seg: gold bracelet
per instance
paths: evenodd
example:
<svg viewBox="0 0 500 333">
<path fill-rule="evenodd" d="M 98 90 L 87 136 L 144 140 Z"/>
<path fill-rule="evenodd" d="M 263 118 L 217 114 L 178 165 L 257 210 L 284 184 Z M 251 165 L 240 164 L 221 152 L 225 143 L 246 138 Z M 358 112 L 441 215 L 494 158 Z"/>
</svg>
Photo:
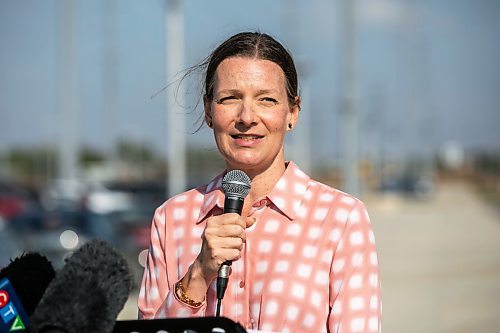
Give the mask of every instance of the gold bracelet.
<svg viewBox="0 0 500 333">
<path fill-rule="evenodd" d="M 182 281 L 180 281 L 175 284 L 175 292 L 181 302 L 182 302 L 193 307 L 199 307 L 204 303 L 195 301 L 188 297 L 184 288 L 181 282 Z"/>
</svg>

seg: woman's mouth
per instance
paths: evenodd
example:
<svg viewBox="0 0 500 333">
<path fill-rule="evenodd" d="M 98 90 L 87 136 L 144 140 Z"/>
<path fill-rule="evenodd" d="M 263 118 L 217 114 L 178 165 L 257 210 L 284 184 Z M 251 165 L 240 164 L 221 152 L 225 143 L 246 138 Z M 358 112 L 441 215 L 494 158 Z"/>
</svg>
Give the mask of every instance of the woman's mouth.
<svg viewBox="0 0 500 333">
<path fill-rule="evenodd" d="M 249 147 L 250 147 L 257 144 L 261 142 L 261 140 L 264 136 L 257 135 L 251 134 L 235 134 L 230 136 L 234 139 L 234 141 L 238 146 Z"/>
<path fill-rule="evenodd" d="M 257 140 L 262 138 L 264 136 L 254 135 L 238 134 L 236 135 L 232 135 L 230 136 L 234 139 L 247 140 Z"/>
</svg>

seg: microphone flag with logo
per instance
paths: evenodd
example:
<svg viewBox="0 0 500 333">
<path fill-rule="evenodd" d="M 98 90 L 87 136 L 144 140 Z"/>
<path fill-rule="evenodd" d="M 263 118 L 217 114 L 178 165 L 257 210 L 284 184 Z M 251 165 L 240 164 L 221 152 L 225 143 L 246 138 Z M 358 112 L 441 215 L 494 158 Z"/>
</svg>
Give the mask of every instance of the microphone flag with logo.
<svg viewBox="0 0 500 333">
<path fill-rule="evenodd" d="M 27 252 L 12 260 L 11 259 L 9 264 L 0 270 L 0 333 L 9 332 L 24 332 L 28 330 L 30 326 L 29 318 L 33 313 L 49 284 L 55 276 L 55 272 L 51 262 L 44 256 L 35 252 Z"/>
</svg>

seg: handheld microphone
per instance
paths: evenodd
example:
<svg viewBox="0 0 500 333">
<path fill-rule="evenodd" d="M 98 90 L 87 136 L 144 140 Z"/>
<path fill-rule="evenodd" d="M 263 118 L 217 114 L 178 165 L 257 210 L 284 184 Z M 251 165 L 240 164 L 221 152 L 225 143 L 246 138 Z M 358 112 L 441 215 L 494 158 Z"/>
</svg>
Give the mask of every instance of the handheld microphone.
<svg viewBox="0 0 500 333">
<path fill-rule="evenodd" d="M 18 331 L 20 332 L 28 330 L 30 326 L 29 316 L 31 316 L 43 295 L 49 284 L 55 276 L 55 272 L 51 263 L 46 257 L 34 252 L 22 253 L 22 255 L 10 261 L 10 264 L 0 270 L 0 333 Z"/>
<path fill-rule="evenodd" d="M 8 284 L 13 288 L 24 310 L 28 316 L 32 315 L 46 290 L 50 282 L 54 279 L 55 273 L 54 269 L 50 261 L 44 256 L 35 252 L 28 252 L 21 255 L 13 260 L 11 259 L 9 264 L 0 270 L 0 280 L 6 278 L 9 282 Z"/>
<path fill-rule="evenodd" d="M 92 240 L 85 244 L 67 259 L 65 266 L 57 272 L 56 276 L 50 284 L 31 318 L 32 333 L 43 332 L 63 333 L 72 332 L 107 333 L 112 332 L 117 316 L 127 300 L 131 286 L 132 279 L 127 262 L 121 255 L 102 241 Z"/>
<path fill-rule="evenodd" d="M 241 215 L 243 207 L 244 199 L 249 193 L 251 186 L 251 181 L 248 175 L 240 170 L 230 170 L 224 177 L 222 181 L 222 188 L 225 194 L 224 208 L 223 213 L 235 213 Z M 231 273 L 231 261 L 225 261 L 219 269 L 217 279 L 217 307 L 216 316 L 220 316 L 220 305 L 226 291 L 229 277 Z"/>
</svg>

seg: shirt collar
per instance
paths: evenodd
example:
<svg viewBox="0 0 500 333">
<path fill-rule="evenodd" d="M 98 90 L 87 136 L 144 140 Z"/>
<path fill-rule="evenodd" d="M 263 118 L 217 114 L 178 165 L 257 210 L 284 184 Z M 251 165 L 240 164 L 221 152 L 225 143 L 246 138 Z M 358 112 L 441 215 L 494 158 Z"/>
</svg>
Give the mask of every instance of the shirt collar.
<svg viewBox="0 0 500 333">
<path fill-rule="evenodd" d="M 196 222 L 197 224 L 204 220 L 211 210 L 216 206 L 223 209 L 224 201 L 224 194 L 221 187 L 223 177 L 227 171 L 224 171 L 211 180 L 206 187 L 206 188 L 202 205 L 198 218 Z"/>
<path fill-rule="evenodd" d="M 286 170 L 273 189 L 267 196 L 270 201 L 286 216 L 291 220 L 294 220 L 301 205 L 307 189 L 310 178 L 294 163 L 289 161 Z"/>
<path fill-rule="evenodd" d="M 266 197 L 286 216 L 291 220 L 295 218 L 304 198 L 310 178 L 294 163 L 290 161 L 287 164 L 287 168 L 271 192 Z M 196 223 L 203 221 L 206 217 L 216 206 L 223 210 L 224 200 L 224 194 L 221 188 L 222 183 L 222 179 L 226 171 L 224 171 L 211 180 L 206 187 L 202 206 Z"/>
</svg>

